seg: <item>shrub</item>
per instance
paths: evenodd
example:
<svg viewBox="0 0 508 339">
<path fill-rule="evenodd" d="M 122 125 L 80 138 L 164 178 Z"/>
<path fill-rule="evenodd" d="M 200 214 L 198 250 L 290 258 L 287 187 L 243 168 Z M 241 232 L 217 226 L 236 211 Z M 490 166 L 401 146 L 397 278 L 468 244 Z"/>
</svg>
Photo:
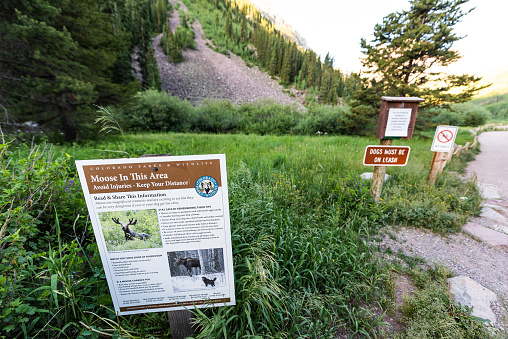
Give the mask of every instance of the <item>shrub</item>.
<svg viewBox="0 0 508 339">
<path fill-rule="evenodd" d="M 279 135 L 292 134 L 301 116 L 301 115 L 296 106 L 294 106 L 279 104 L 273 101 L 257 101 L 252 103 L 246 103 L 239 107 L 239 113 L 240 117 L 239 126 L 240 131 L 247 134 L 254 133 L 263 135 L 266 134 Z"/>
<path fill-rule="evenodd" d="M 296 134 L 303 134 L 312 135 L 320 132 L 330 134 L 339 134 L 344 131 L 344 126 L 341 122 L 343 119 L 343 113 L 347 108 L 339 106 L 317 105 L 313 105 L 303 116 L 296 127 Z"/>
<path fill-rule="evenodd" d="M 120 119 L 126 122 L 130 125 L 130 129 L 134 131 L 177 131 L 184 132 L 189 131 L 191 124 L 194 119 L 194 109 L 191 104 L 178 98 L 157 90 L 148 90 L 137 94 L 137 103 L 127 109 L 120 115 Z"/>
<path fill-rule="evenodd" d="M 205 132 L 220 133 L 226 133 L 236 131 L 239 118 L 237 112 L 237 108 L 228 101 L 216 100 L 208 100 L 196 108 L 196 118 L 193 127 L 194 130 Z"/>
<path fill-rule="evenodd" d="M 468 103 L 463 103 L 459 104 L 451 104 L 450 109 L 442 108 L 435 108 L 428 111 L 436 115 L 431 120 L 436 124 L 460 126 L 477 126 L 485 124 L 491 115 L 486 108 Z"/>
<path fill-rule="evenodd" d="M 100 284 L 100 269 L 95 270 L 95 278 L 90 260 L 99 260 L 97 251 L 90 250 L 90 259 L 81 255 L 81 245 L 72 234 L 76 234 L 75 225 L 70 219 L 81 220 L 74 213 L 83 209 L 83 199 L 76 198 L 75 193 L 81 192 L 69 167 L 69 155 L 56 157 L 49 146 L 19 147 L 18 152 L 10 152 L 8 144 L 1 144 L 0 149 L 0 256 L 1 260 L 0 271 L 0 337 L 36 337 L 40 336 L 53 337 L 59 331 L 69 333 L 71 337 L 76 337 L 76 330 L 71 324 L 78 318 L 86 318 L 80 310 L 80 304 L 75 292 L 86 287 L 89 291 Z M 108 293 L 104 283 L 101 291 L 95 290 L 95 299 Z M 59 221 L 65 221 L 69 227 L 61 228 Z M 75 283 L 78 275 L 82 278 L 80 286 Z M 65 233 L 68 238 L 65 244 L 61 238 Z M 95 279 L 96 285 L 88 279 Z M 47 333 L 40 333 L 47 327 Z M 85 234 L 87 229 L 80 229 Z M 57 212 L 62 216 L 58 219 Z"/>
<path fill-rule="evenodd" d="M 458 126 L 462 125 L 462 120 L 458 113 L 456 112 L 452 112 L 452 111 L 441 108 L 434 108 L 428 111 L 435 116 L 431 117 L 431 121 L 435 124 L 440 125 L 445 125 Z"/>
</svg>

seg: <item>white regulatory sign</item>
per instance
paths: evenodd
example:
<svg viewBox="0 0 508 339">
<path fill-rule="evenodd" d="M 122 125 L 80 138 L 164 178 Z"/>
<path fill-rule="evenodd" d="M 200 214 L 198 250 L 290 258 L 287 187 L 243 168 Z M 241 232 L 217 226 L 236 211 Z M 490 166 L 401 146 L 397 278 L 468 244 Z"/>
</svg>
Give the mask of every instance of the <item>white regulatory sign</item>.
<svg viewBox="0 0 508 339">
<path fill-rule="evenodd" d="M 448 152 L 452 151 L 454 143 L 458 130 L 458 126 L 438 126 L 436 130 L 431 149 L 431 151 L 436 152 Z"/>
<path fill-rule="evenodd" d="M 388 117 L 385 134 L 385 137 L 408 137 L 408 128 L 410 124 L 412 108 L 390 108 L 389 111 Z"/>
</svg>

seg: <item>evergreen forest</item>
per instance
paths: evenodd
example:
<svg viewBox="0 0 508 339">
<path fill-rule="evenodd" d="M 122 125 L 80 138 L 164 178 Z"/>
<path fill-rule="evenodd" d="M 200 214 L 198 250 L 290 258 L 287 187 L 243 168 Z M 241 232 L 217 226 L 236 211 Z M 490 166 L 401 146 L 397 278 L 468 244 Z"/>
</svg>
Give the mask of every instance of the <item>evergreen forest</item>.
<svg viewBox="0 0 508 339">
<path fill-rule="evenodd" d="M 94 137 L 98 129 L 94 122 L 100 114 L 97 107 L 107 107 L 116 112 L 112 116 L 127 129 L 134 127 L 125 111 L 137 105 L 144 90 L 161 90 L 161 81 L 151 38 L 162 33 L 161 46 L 170 62 L 183 62 L 182 50 L 195 47 L 192 21 L 199 20 L 215 51 L 226 54 L 233 53 L 243 58 L 248 65 L 256 65 L 288 88 L 303 90 L 307 93 L 305 104 L 312 112 L 329 110 L 318 106 L 342 106 L 330 129 L 343 134 L 364 134 L 375 126 L 380 95 L 425 97 L 418 129 L 445 122 L 450 115 L 466 115 L 459 104 L 469 100 L 484 87 L 478 85 L 479 78 L 472 76 L 430 76 L 429 63 L 446 65 L 460 57 L 451 48 L 453 42 L 461 39 L 451 29 L 465 13 L 460 12 L 460 1 L 441 1 L 456 4 L 445 11 L 441 7 L 427 4 L 427 9 L 396 13 L 384 23 L 375 27 L 376 40 L 371 44 L 363 40 L 361 44 L 365 55 L 365 65 L 370 71 L 360 74 L 344 74 L 329 54 L 322 56 L 298 45 L 287 31 L 278 28 L 247 0 L 183 0 L 189 11 L 184 12 L 163 0 L 88 0 L 27 2 L 14 0 L 3 3 L 0 13 L 0 65 L 2 72 L 0 87 L 0 103 L 4 112 L 2 123 L 5 129 L 23 130 L 35 125 L 41 127 L 52 140 L 69 141 Z M 194 114 L 185 116 L 187 130 L 200 131 L 200 109 L 196 108 Z M 491 114 L 482 107 L 475 107 L 473 120 L 467 119 L 461 124 L 485 122 Z M 296 117 L 285 133 L 301 133 L 302 119 Z M 173 32 L 169 24 L 169 15 L 178 9 L 180 23 Z M 399 48 L 400 42 L 415 34 L 420 34 L 413 44 Z M 431 81 L 448 84 L 431 90 L 423 88 Z M 243 131 L 238 129 L 225 127 L 215 132 Z M 381 62 L 389 55 L 395 55 L 391 64 Z M 307 126 L 303 130 L 312 133 L 323 131 Z M 242 109 L 235 108 L 223 112 L 230 115 Z M 434 41 L 432 46 L 418 41 Z M 318 120 L 328 120 L 324 112 Z M 404 27 L 416 27 L 411 30 L 401 31 Z M 436 27 L 448 27 L 442 31 L 436 31 Z M 426 21 L 417 21 L 425 15 Z M 450 90 L 461 89 L 458 94 Z"/>
</svg>

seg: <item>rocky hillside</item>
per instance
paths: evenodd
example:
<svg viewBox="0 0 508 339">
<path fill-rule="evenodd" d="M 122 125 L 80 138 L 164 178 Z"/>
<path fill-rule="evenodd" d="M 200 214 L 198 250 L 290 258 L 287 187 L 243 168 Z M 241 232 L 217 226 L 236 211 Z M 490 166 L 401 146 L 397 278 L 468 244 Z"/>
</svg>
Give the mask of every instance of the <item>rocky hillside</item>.
<svg viewBox="0 0 508 339">
<path fill-rule="evenodd" d="M 195 20 L 193 24 L 193 29 L 195 33 L 196 49 L 183 51 L 184 62 L 176 63 L 170 63 L 159 45 L 161 34 L 153 39 L 153 44 L 162 82 L 163 90 L 181 98 L 188 100 L 195 105 L 207 99 L 227 99 L 236 104 L 254 101 L 260 99 L 267 99 L 286 104 L 296 103 L 302 107 L 304 96 L 302 91 L 291 90 L 292 96 L 279 84 L 277 79 L 273 79 L 266 73 L 262 71 L 256 66 L 248 67 L 243 60 L 232 53 L 228 56 L 216 52 L 211 48 L 212 42 L 206 38 L 199 22 Z M 178 13 L 175 9 L 170 18 L 170 24 L 173 32 L 179 24 L 179 18 Z M 174 8 L 178 2 L 182 10 L 187 11 L 186 7 L 177 0 L 170 0 Z"/>
</svg>

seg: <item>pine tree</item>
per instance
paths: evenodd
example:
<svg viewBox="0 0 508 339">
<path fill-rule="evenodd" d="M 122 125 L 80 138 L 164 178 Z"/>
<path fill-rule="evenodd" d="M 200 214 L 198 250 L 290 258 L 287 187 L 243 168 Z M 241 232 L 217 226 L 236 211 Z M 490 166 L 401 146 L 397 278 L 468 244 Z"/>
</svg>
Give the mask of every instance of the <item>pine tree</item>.
<svg viewBox="0 0 508 339">
<path fill-rule="evenodd" d="M 435 67 L 448 65 L 458 60 L 460 56 L 458 52 L 452 49 L 453 43 L 462 39 L 453 32 L 454 27 L 466 15 L 471 11 L 463 12 L 460 7 L 470 0 L 410 0 L 411 8 L 404 11 L 393 13 L 385 17 L 382 24 L 377 24 L 374 29 L 374 39 L 370 45 L 362 38 L 361 46 L 365 55 L 364 66 L 372 71 L 365 72 L 372 77 L 364 79 L 364 85 L 369 88 L 367 92 L 375 92 L 374 97 L 382 95 L 399 96 L 413 96 L 425 98 L 426 102 L 421 106 L 435 105 L 446 103 L 468 101 L 481 87 L 474 85 L 481 79 L 467 74 L 459 76 L 434 73 Z M 449 90 L 465 85 L 467 89 L 457 94 L 451 94 Z"/>
<path fill-rule="evenodd" d="M 292 60 L 291 56 L 290 47 L 289 45 L 286 45 L 283 58 L 284 59 L 282 65 L 280 75 L 281 81 L 285 84 L 290 84 L 291 82 L 291 72 Z"/>
<path fill-rule="evenodd" d="M 58 122 L 66 140 L 75 140 L 78 134 L 78 127 L 89 123 L 95 109 L 92 104 L 106 105 L 127 102 L 138 88 L 135 83 L 115 84 L 110 77 L 117 60 L 129 49 L 129 35 L 120 27 L 112 26 L 115 21 L 111 14 L 100 11 L 99 0 L 75 0 L 71 3 L 63 0 L 42 0 L 35 2 L 28 2 L 20 0 L 11 0 L 3 5 L 3 9 L 0 13 L 0 29 L 4 34 L 0 34 L 0 63 L 3 79 L 0 83 L 0 94 L 5 107 L 15 113 L 20 121 L 33 120 L 41 124 L 52 124 Z"/>
<path fill-rule="evenodd" d="M 330 99 L 330 93 L 331 75 L 330 71 L 328 69 L 322 74 L 319 94 L 319 98 L 320 102 L 325 103 L 329 103 Z"/>
<path fill-rule="evenodd" d="M 229 10 L 227 15 L 225 29 L 225 33 L 227 37 L 232 38 L 233 32 L 232 18 L 232 14 L 231 10 Z"/>
<path fill-rule="evenodd" d="M 275 44 L 272 49 L 269 72 L 272 76 L 274 76 L 278 74 L 278 68 L 277 70 L 278 62 L 278 49 L 276 44 Z"/>
<path fill-rule="evenodd" d="M 147 57 L 147 71 L 148 69 L 146 81 L 147 87 L 151 88 L 152 89 L 161 90 L 161 81 L 159 72 L 156 58 L 155 57 L 153 47 L 150 46 L 150 49 L 148 50 Z"/>
<path fill-rule="evenodd" d="M 247 23 L 245 15 L 242 16 L 241 29 L 241 34 L 242 42 L 245 42 L 247 35 Z"/>
<path fill-rule="evenodd" d="M 169 25 L 170 24 L 165 24 L 163 31 L 163 35 L 160 44 L 169 61 L 175 63 L 183 61 L 183 57 L 181 52 L 176 43 L 174 35 Z"/>
</svg>

